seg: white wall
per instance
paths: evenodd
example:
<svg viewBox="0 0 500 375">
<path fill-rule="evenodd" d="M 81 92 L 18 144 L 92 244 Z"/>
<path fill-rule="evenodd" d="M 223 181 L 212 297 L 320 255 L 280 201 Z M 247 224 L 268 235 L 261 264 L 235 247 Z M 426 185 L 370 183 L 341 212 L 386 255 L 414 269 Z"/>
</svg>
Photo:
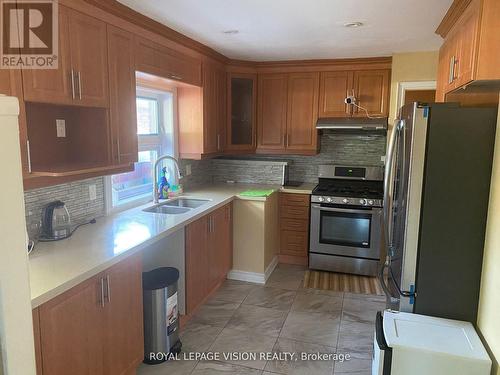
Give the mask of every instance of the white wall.
<svg viewBox="0 0 500 375">
<path fill-rule="evenodd" d="M 2 160 L 2 183 L 0 193 L 0 302 L 0 339 L 2 368 L 5 375 L 35 375 L 35 365 L 33 332 L 27 249 L 26 244 L 26 228 L 20 154 L 19 133 L 17 118 L 19 111 L 19 106 L 17 98 L 0 95 L 0 160 Z"/>
<path fill-rule="evenodd" d="M 494 374 L 500 375 L 500 369 L 497 362 L 500 361 L 500 114 L 499 112 L 495 145 L 495 150 L 492 173 L 488 218 L 487 222 L 483 266 L 479 307 L 478 316 L 478 327 L 487 344 L 494 358 Z"/>
</svg>

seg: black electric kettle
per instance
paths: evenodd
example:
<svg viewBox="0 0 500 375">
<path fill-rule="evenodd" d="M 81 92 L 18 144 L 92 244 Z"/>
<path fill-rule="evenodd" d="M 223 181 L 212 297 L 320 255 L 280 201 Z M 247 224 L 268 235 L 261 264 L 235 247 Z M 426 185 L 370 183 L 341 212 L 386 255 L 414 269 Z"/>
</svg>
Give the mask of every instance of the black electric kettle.
<svg viewBox="0 0 500 375">
<path fill-rule="evenodd" d="M 66 238 L 71 235 L 71 221 L 69 213 L 64 202 L 58 200 L 51 202 L 44 207 L 42 214 L 42 237 L 47 240 L 58 240 Z"/>
</svg>

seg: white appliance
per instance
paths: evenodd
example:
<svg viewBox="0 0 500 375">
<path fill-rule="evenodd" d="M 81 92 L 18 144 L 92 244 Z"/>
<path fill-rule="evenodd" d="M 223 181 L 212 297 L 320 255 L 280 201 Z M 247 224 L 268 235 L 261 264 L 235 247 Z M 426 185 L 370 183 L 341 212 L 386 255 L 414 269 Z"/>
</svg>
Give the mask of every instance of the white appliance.
<svg viewBox="0 0 500 375">
<path fill-rule="evenodd" d="M 388 310 L 377 313 L 372 368 L 372 375 L 490 375 L 492 363 L 472 324 L 468 322 L 439 318 L 415 314 Z"/>
</svg>

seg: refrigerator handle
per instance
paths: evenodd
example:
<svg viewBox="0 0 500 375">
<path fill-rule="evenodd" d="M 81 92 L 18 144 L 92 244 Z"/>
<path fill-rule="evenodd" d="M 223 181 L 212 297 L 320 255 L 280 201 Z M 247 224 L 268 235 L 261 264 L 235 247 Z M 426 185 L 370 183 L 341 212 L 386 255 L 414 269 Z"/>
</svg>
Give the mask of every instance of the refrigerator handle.
<svg viewBox="0 0 500 375">
<path fill-rule="evenodd" d="M 391 305 L 396 304 L 398 303 L 400 299 L 393 296 L 392 295 L 389 289 L 389 288 L 385 282 L 385 277 L 384 275 L 386 267 L 390 269 L 390 258 L 391 257 L 387 256 L 385 263 L 382 265 L 379 271 L 378 278 L 383 291 L 387 298 L 387 300 Z"/>
<path fill-rule="evenodd" d="M 389 203 L 390 193 L 389 195 L 392 179 L 392 174 L 394 158 L 395 149 L 398 135 L 400 130 L 404 127 L 404 120 L 397 120 L 393 128 L 389 142 L 384 173 L 384 195 L 383 199 L 384 207 L 384 220 L 386 231 L 386 236 L 389 235 L 389 209 L 390 205 Z M 387 236 L 385 240 L 389 240 L 389 237 Z"/>
<path fill-rule="evenodd" d="M 378 275 L 379 281 L 388 301 L 392 304 L 398 303 L 399 299 L 392 296 L 388 287 L 385 282 L 385 269 L 390 267 L 391 259 L 392 245 L 390 239 L 390 205 L 390 193 L 389 195 L 392 179 L 392 174 L 396 144 L 399 133 L 404 126 L 404 121 L 398 119 L 394 125 L 389 142 L 384 173 L 384 194 L 383 203 L 384 207 L 383 214 L 384 219 L 383 222 L 385 239 L 387 246 L 387 255 L 386 260 L 380 269 Z"/>
</svg>

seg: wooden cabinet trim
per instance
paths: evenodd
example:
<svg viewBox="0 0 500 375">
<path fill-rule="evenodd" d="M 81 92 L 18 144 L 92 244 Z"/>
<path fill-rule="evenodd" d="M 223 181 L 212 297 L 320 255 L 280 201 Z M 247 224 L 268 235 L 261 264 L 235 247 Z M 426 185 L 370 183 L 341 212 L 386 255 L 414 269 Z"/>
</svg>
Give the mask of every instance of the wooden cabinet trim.
<svg viewBox="0 0 500 375">
<path fill-rule="evenodd" d="M 448 34 L 452 28 L 461 16 L 467 7 L 468 7 L 472 0 L 454 0 L 441 22 L 435 31 L 436 34 L 439 34 L 442 38 L 446 38 Z"/>
</svg>

